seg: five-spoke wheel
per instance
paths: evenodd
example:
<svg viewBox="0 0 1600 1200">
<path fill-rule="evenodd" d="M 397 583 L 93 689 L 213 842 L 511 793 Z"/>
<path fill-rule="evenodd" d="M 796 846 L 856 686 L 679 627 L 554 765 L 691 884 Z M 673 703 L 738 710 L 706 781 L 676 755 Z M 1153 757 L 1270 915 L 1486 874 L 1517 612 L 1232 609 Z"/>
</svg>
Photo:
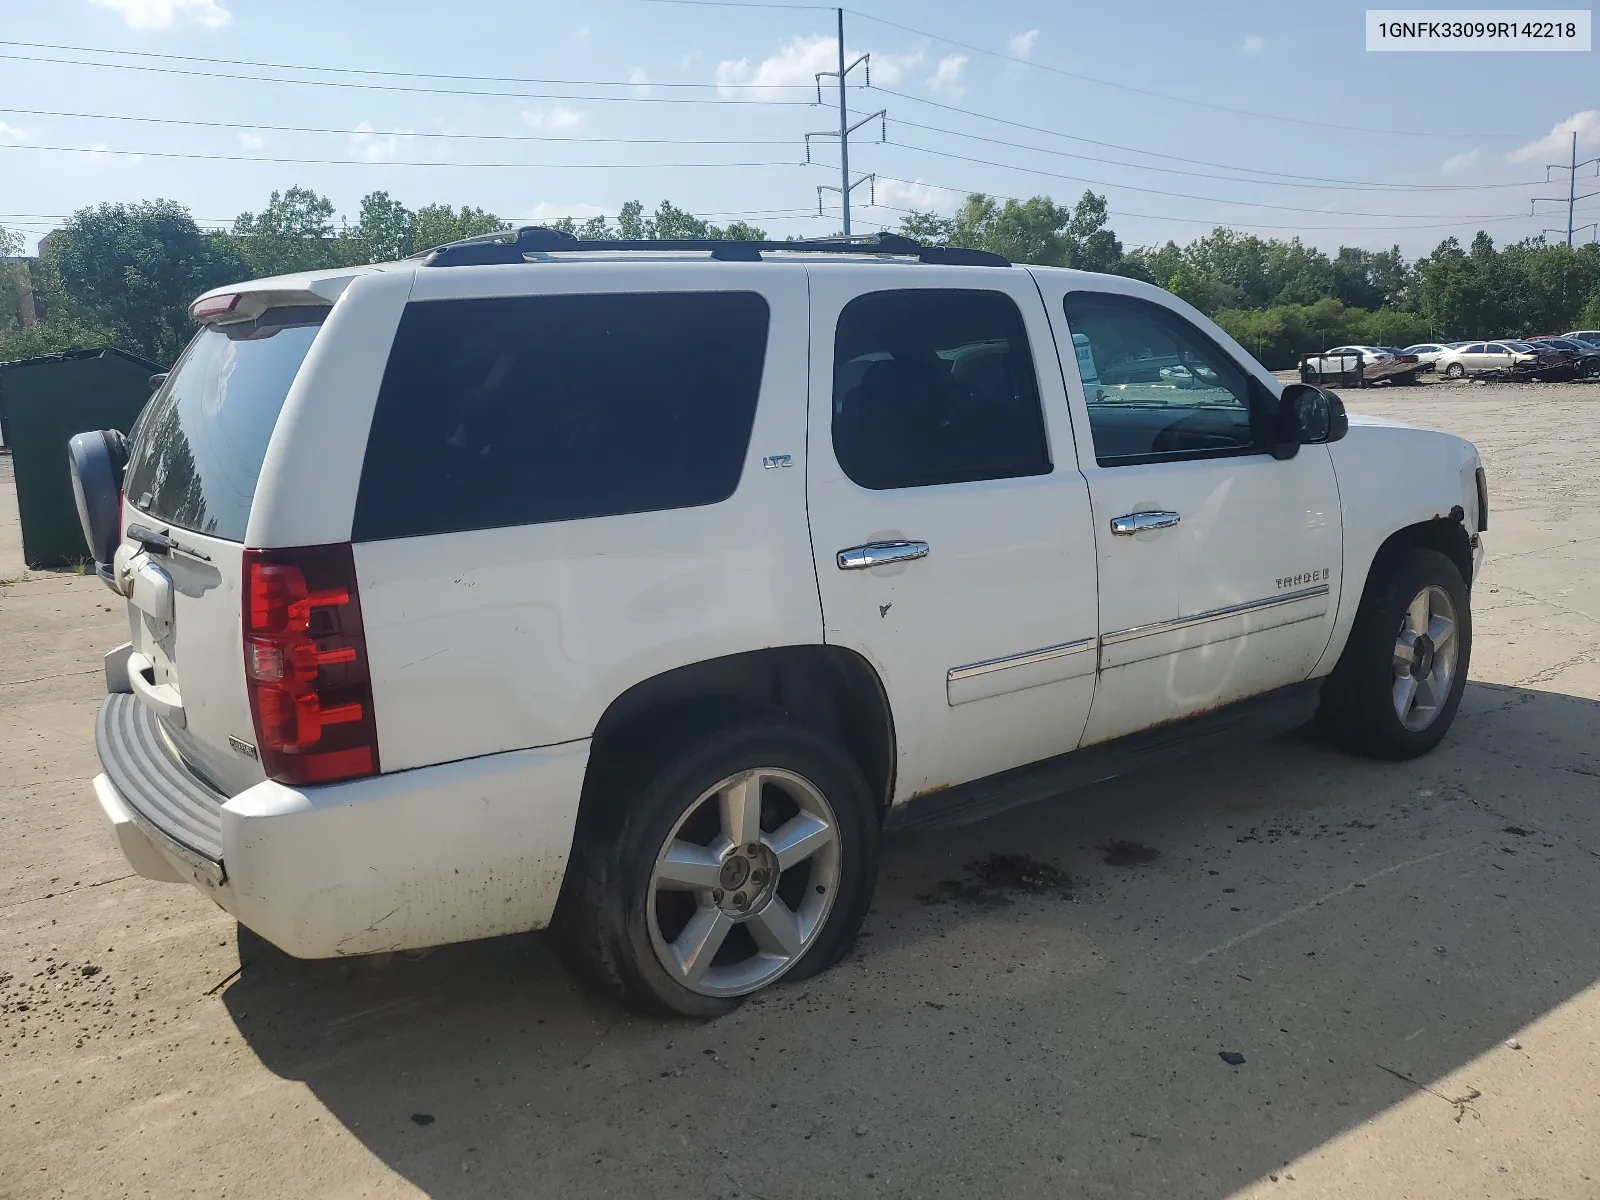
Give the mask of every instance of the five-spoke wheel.
<svg viewBox="0 0 1600 1200">
<path fill-rule="evenodd" d="M 828 800 L 812 783 L 792 771 L 761 766 L 724 779 L 700 796 L 676 823 L 658 854 L 649 884 L 647 916 L 651 944 L 661 965 L 688 989 L 709 996 L 737 996 L 750 993 L 781 977 L 811 947 L 829 915 L 838 889 L 840 862 L 838 824 Z"/>
<path fill-rule="evenodd" d="M 1463 566 L 1435 550 L 1401 545 L 1385 551 L 1373 564 L 1351 632 L 1338 664 L 1324 684 L 1319 719 L 1324 729 L 1347 750 L 1376 757 L 1406 759 L 1428 752 L 1445 735 L 1460 703 L 1470 662 L 1471 626 L 1465 555 Z"/>
<path fill-rule="evenodd" d="M 876 876 L 882 807 L 857 763 L 840 743 L 777 716 L 741 717 L 713 713 L 674 723 L 668 721 L 602 747 L 557 918 L 559 938 L 585 972 L 648 1009 L 695 1016 L 715 1016 L 781 979 L 805 977 L 836 962 L 852 945 L 869 905 Z"/>
<path fill-rule="evenodd" d="M 1395 646 L 1393 659 L 1394 681 L 1392 696 L 1397 717 L 1408 730 L 1423 730 L 1437 720 L 1454 682 L 1458 652 L 1456 637 L 1456 611 L 1454 603 L 1442 587 L 1430 585 L 1418 592 L 1406 609 Z"/>
</svg>

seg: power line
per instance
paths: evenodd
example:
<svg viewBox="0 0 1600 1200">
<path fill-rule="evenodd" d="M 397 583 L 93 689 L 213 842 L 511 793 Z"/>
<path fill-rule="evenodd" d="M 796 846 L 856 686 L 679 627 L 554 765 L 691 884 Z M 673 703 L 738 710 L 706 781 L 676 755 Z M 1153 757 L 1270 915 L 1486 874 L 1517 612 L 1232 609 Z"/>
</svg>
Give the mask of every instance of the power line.
<svg viewBox="0 0 1600 1200">
<path fill-rule="evenodd" d="M 296 79 L 260 75 L 201 71 L 196 69 L 113 62 L 100 62 L 0 53 L 0 60 L 22 61 L 238 81 L 268 82 L 314 87 L 438 95 L 452 95 L 533 100 L 551 100 L 682 105 L 759 105 L 769 107 L 814 107 L 812 101 L 721 98 L 686 98 L 631 95 L 627 96 L 583 95 L 462 89 L 370 83 L 344 80 Z M 647 85 L 619 85 L 638 89 Z"/>
<path fill-rule="evenodd" d="M 363 129 L 269 124 L 0 107 L 0 112 L 14 115 L 252 131 L 363 136 L 548 143 L 650 145 L 793 145 L 793 139 L 639 138 L 425 131 L 406 129 Z M 924 131 L 1043 154 L 1157 173 L 1270 186 L 1340 190 L 1414 193 L 1474 191 L 1538 186 L 1541 181 L 1459 185 L 1401 184 L 1289 175 L 1282 179 L 1260 179 L 1137 163 L 1039 146 L 897 118 L 895 124 Z M 1177 159 L 1239 171 L 1252 171 L 1256 169 L 1209 163 L 1202 160 Z M 1133 147 L 1118 147 L 1132 153 L 1154 154 Z"/>
<path fill-rule="evenodd" d="M 1477 223 L 1489 223 L 1529 219 L 1526 214 L 1519 213 L 1488 216 L 1467 217 L 1456 221 L 1393 225 L 1324 225 L 1310 226 L 1300 223 L 1285 225 L 1240 222 L 1203 217 L 1185 217 L 1112 209 L 1108 209 L 1108 216 L 1145 219 L 1246 229 L 1281 229 L 1307 231 L 1360 231 L 1377 232 L 1388 231 L 1403 232 L 1416 229 L 1457 228 Z M 879 173 L 880 181 L 965 195 L 973 194 L 982 190 L 933 183 L 923 180 L 912 180 Z M 913 214 L 918 211 L 877 202 L 876 207 Z M 1000 200 L 1020 201 L 1020 197 L 991 193 L 986 193 Z M 1418 219 L 1431 220 L 1421 214 L 1417 214 Z"/>
<path fill-rule="evenodd" d="M 812 84 L 788 84 L 659 82 L 632 80 L 595 80 L 443 73 L 313 65 L 236 59 L 49 43 L 37 43 L 0 39 L 0 45 L 31 49 L 109 55 L 265 69 L 396 78 L 408 78 L 487 83 L 509 83 L 566 86 L 676 88 L 758 89 L 762 90 L 795 89 L 812 90 Z M 35 57 L 27 61 L 53 62 L 59 60 Z M 118 63 L 91 63 L 82 65 L 116 66 Z"/>
<path fill-rule="evenodd" d="M 850 9 L 851 14 L 884 26 L 991 57 L 1080 81 L 1194 107 L 1200 107 L 1235 115 L 1348 132 L 1414 137 L 1499 138 L 1515 138 L 1523 135 L 1507 133 L 1485 133 L 1481 131 L 1403 130 L 1347 125 L 1233 107 L 1138 87 L 1130 84 L 1071 71 L 933 33 Z"/>
<path fill-rule="evenodd" d="M 258 124 L 241 122 L 207 121 L 185 118 L 167 118 L 0 108 L 0 113 L 29 116 L 40 116 L 269 132 L 311 133 L 376 137 L 392 137 L 549 143 L 662 145 L 794 145 L 794 139 L 726 139 L 632 138 L 546 135 L 461 133 L 391 129 L 357 129 Z"/>
<path fill-rule="evenodd" d="M 1260 179 L 1237 175 L 1215 174 L 1093 156 L 1017 142 L 896 118 L 895 125 L 1039 153 L 1145 171 L 1270 186 L 1342 190 L 1414 193 L 1476 191 L 1537 186 L 1541 182 L 1532 180 L 1500 183 L 1470 184 L 1409 184 L 1351 180 L 1276 172 L 1256 172 L 1285 176 L 1278 179 Z M 1257 171 L 1253 168 L 1210 163 L 1200 160 L 1176 159 L 1238 171 Z M 1154 154 L 1132 147 L 1116 147 L 1133 153 Z"/>
<path fill-rule="evenodd" d="M 1402 218 L 1412 214 L 1371 213 L 1351 212 L 1322 208 L 1277 204 L 1194 194 L 1106 181 L 991 160 L 899 142 L 890 141 L 886 144 L 918 152 L 970 163 L 1102 187 L 1114 188 L 1175 198 L 1246 207 L 1330 215 L 1396 217 Z"/>
<path fill-rule="evenodd" d="M 451 160 L 428 161 L 400 160 L 315 158 L 280 156 L 247 156 L 189 152 L 14 144 L 0 146 L 0 151 L 37 151 L 130 157 L 144 157 L 195 160 L 323 165 L 349 165 L 379 167 L 433 167 L 542 170 L 549 169 L 623 169 L 632 170 L 799 167 L 807 165 L 794 160 L 781 161 L 582 163 L 471 162 Z"/>
<path fill-rule="evenodd" d="M 1291 179 L 1316 178 L 1281 172 L 1197 159 L 1148 150 L 1068 133 L 1042 126 L 1014 120 L 872 84 L 871 89 L 889 96 L 949 112 L 1014 128 L 1093 146 L 1144 155 L 1165 160 Z M 1377 186 L 1377 181 L 1335 180 L 1344 183 L 1358 183 L 1369 182 Z"/>
</svg>

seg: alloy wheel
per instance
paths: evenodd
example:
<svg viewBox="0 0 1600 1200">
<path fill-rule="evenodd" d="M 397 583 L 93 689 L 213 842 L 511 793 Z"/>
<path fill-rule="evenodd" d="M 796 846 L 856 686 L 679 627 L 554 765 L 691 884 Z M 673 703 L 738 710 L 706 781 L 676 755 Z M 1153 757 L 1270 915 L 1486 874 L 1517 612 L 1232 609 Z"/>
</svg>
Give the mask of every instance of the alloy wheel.
<svg viewBox="0 0 1600 1200">
<path fill-rule="evenodd" d="M 1430 584 L 1414 597 L 1403 615 L 1392 658 L 1393 672 L 1392 698 L 1397 717 L 1408 730 L 1424 731 L 1437 720 L 1453 689 L 1459 654 L 1456 607 L 1444 588 Z"/>
<path fill-rule="evenodd" d="M 747 995 L 778 979 L 802 958 L 821 934 L 838 892 L 841 859 L 838 821 L 824 794 L 802 776 L 782 768 L 762 767 L 730 776 L 701 794 L 674 825 L 658 853 L 649 882 L 646 910 L 649 939 L 660 964 L 679 984 L 701 995 L 723 997 Z"/>
</svg>

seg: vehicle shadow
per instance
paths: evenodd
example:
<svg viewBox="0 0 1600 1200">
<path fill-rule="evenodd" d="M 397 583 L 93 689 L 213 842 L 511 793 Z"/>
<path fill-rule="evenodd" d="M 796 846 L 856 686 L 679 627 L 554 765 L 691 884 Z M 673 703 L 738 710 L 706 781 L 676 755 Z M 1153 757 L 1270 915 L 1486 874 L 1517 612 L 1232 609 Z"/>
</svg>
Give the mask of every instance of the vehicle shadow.
<svg viewBox="0 0 1600 1200">
<path fill-rule="evenodd" d="M 969 827 L 891 844 L 873 912 L 855 953 L 838 967 L 706 1024 L 642 1018 L 573 984 L 539 935 L 508 938 L 382 962 L 296 963 L 243 934 L 244 971 L 224 996 L 243 1038 L 273 1072 L 299 1080 L 386 1165 L 434 1197 L 564 1194 L 809 1196 L 922 1195 L 1223 1196 L 1411 1096 L 1600 979 L 1600 759 L 1600 703 L 1567 695 L 1473 684 L 1452 735 L 1433 756 L 1401 765 L 1336 755 L 1306 731 L 1134 776 Z M 1055 865 L 1068 883 L 1031 865 Z"/>
</svg>

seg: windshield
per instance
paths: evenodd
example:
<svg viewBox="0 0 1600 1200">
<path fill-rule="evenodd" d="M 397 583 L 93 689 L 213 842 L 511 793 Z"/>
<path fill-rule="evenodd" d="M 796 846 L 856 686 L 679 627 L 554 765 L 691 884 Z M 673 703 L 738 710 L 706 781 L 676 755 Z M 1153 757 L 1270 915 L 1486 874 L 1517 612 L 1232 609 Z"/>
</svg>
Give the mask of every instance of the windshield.
<svg viewBox="0 0 1600 1200">
<path fill-rule="evenodd" d="M 126 475 L 125 494 L 135 506 L 161 522 L 235 541 L 242 541 L 259 473 L 282 404 L 327 312 L 326 308 L 271 310 L 257 321 L 201 329 L 143 413 Z"/>
</svg>

